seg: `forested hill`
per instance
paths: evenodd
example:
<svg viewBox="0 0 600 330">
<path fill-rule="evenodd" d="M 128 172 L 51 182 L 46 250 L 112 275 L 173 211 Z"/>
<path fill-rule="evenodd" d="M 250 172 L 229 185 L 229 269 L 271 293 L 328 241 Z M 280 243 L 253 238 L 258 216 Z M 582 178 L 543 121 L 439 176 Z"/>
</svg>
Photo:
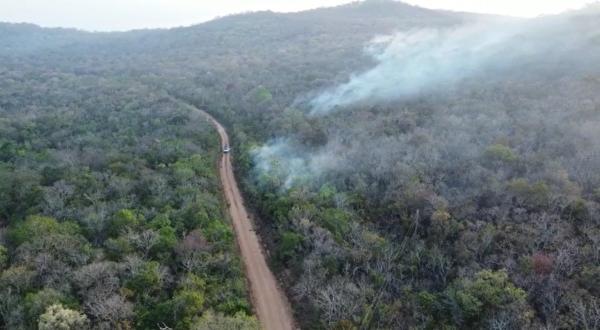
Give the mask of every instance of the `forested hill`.
<svg viewBox="0 0 600 330">
<path fill-rule="evenodd" d="M 45 68 L 54 67 L 63 71 L 96 74 L 112 73 L 132 75 L 154 75 L 162 77 L 168 75 L 175 80 L 190 79 L 212 79 L 216 74 L 222 77 L 212 82 L 232 86 L 251 81 L 247 77 L 254 76 L 251 85 L 273 82 L 283 75 L 310 75 L 305 81 L 313 82 L 338 76 L 342 79 L 354 71 L 372 64 L 372 59 L 363 53 L 364 46 L 375 36 L 388 34 L 400 29 L 447 26 L 479 18 L 475 15 L 427 10 L 392 1 L 366 1 L 338 7 L 314 10 L 293 14 L 261 12 L 230 16 L 190 27 L 161 30 L 143 30 L 119 33 L 89 33 L 75 30 L 55 29 L 43 29 L 32 25 L 0 23 L 0 34 L 8 37 L 0 39 L 0 56 L 4 57 L 6 66 L 14 63 L 21 67 L 38 64 Z M 294 97 L 295 88 L 284 88 L 292 92 L 287 97 Z M 332 71 L 323 75 L 323 69 Z"/>
<path fill-rule="evenodd" d="M 56 314 L 72 315 L 73 324 L 87 324 L 95 328 L 149 329 L 158 324 L 177 329 L 254 328 L 242 275 L 215 178 L 216 134 L 189 111 L 186 103 L 205 109 L 225 124 L 232 135 L 235 166 L 249 205 L 260 220 L 260 232 L 303 329 L 594 329 L 600 324 L 598 284 L 600 280 L 600 93 L 600 11 L 597 6 L 559 15 L 526 20 L 429 10 L 391 1 L 368 1 L 292 14 L 262 12 L 231 16 L 189 27 L 116 33 L 96 33 L 0 23 L 0 221 L 6 225 L 0 236 L 0 328 L 46 328 Z"/>
<path fill-rule="evenodd" d="M 65 46 L 76 42 L 85 40 L 86 33 L 78 32 L 73 30 L 63 29 L 44 29 L 38 26 L 31 24 L 20 24 L 0 23 L 0 53 L 6 55 L 14 55 L 18 56 L 29 52 L 55 48 Z"/>
<path fill-rule="evenodd" d="M 114 42 L 112 49 L 106 48 L 98 51 L 153 50 L 202 49 L 219 46 L 257 46 L 254 41 L 259 40 L 263 43 L 280 42 L 289 37 L 299 36 L 308 37 L 313 33 L 327 34 L 340 33 L 343 37 L 355 33 L 371 36 L 378 33 L 384 33 L 403 26 L 410 27 L 423 24 L 431 25 L 437 22 L 445 23 L 463 15 L 434 11 L 390 1 L 368 1 L 339 7 L 320 9 L 291 14 L 268 12 L 261 12 L 230 16 L 214 20 L 206 23 L 188 27 L 159 30 L 143 30 L 120 33 L 91 33 L 70 29 L 49 29 L 30 24 L 18 24 L 0 23 L 0 52 L 7 55 L 12 54 L 30 53 L 40 50 L 56 49 L 66 47 L 65 51 L 71 52 L 70 47 L 81 47 L 83 43 L 93 47 L 99 42 Z M 219 42 L 215 45 L 207 45 L 207 41 Z"/>
</svg>

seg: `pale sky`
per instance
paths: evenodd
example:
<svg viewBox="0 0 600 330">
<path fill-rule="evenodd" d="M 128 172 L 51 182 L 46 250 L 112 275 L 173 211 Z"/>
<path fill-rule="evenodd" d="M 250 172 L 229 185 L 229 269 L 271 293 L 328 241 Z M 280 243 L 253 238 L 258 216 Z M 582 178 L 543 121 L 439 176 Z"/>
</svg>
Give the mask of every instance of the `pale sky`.
<svg viewBox="0 0 600 330">
<path fill-rule="evenodd" d="M 219 16 L 249 11 L 266 10 L 289 12 L 325 6 L 332 6 L 352 2 L 352 0 L 0 0 L 0 21 L 9 22 L 26 22 L 48 27 L 73 27 L 86 30 L 101 31 L 118 31 L 145 28 L 170 27 L 191 25 L 212 19 Z M 595 0 L 407 0 L 406 2 L 424 7 L 528 17 L 557 13 L 565 10 L 578 8 Z"/>
</svg>

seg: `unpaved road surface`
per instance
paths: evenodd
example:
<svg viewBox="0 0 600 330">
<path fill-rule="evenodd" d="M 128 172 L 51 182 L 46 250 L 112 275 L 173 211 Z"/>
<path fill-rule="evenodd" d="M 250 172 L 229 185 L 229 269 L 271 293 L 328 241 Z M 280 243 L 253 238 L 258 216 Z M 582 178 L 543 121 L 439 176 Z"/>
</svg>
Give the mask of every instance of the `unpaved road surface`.
<svg viewBox="0 0 600 330">
<path fill-rule="evenodd" d="M 263 250 L 243 202 L 233 171 L 230 154 L 223 154 L 219 165 L 220 175 L 226 199 L 229 205 L 229 210 L 237 240 L 245 268 L 246 276 L 250 286 L 250 291 L 254 308 L 262 327 L 266 330 L 288 330 L 295 329 L 295 325 L 288 301 L 280 288 L 276 279 L 267 265 Z M 222 146 L 229 145 L 229 137 L 223 126 L 207 113 L 198 109 L 216 128 L 221 138 Z"/>
</svg>

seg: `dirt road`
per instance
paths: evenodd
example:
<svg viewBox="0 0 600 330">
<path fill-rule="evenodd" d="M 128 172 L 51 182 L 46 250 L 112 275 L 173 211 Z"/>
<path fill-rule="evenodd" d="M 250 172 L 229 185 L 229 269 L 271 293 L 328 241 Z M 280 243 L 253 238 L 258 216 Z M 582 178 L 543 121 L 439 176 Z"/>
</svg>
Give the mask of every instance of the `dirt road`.
<svg viewBox="0 0 600 330">
<path fill-rule="evenodd" d="M 262 247 L 254 230 L 254 226 L 247 213 L 233 171 L 230 154 L 223 154 L 219 165 L 220 175 L 226 199 L 229 205 L 229 210 L 237 240 L 245 268 L 246 276 L 250 285 L 250 289 L 254 308 L 262 327 L 266 330 L 290 330 L 295 328 L 293 318 L 288 301 L 280 288 L 276 279 L 267 265 Z M 222 146 L 229 145 L 229 137 L 223 126 L 207 113 L 198 109 L 216 127 L 221 139 Z"/>
</svg>

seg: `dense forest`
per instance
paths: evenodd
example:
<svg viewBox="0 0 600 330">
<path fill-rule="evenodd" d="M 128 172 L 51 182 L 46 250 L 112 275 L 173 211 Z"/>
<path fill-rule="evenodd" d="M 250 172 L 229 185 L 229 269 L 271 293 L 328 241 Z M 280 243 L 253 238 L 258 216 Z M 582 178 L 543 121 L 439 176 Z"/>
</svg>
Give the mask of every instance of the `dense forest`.
<svg viewBox="0 0 600 330">
<path fill-rule="evenodd" d="M 233 239 L 233 234 L 224 215 L 215 164 L 219 152 L 217 136 L 205 119 L 165 93 L 131 80 L 107 79 L 86 75 L 75 75 L 53 71 L 10 71 L 2 73 L 2 120 L 0 124 L 0 218 L 3 226 L 0 253 L 0 314 L 4 329 L 59 329 L 59 321 L 64 318 L 71 329 L 82 329 L 89 324 L 98 329 L 154 329 L 170 327 L 174 329 L 204 328 L 211 324 L 246 324 L 250 329 L 256 326 L 246 294 L 245 282 Z"/>
<path fill-rule="evenodd" d="M 593 7 L 567 14 L 528 21 L 423 9 L 396 2 L 375 0 L 293 14 L 263 12 L 227 17 L 193 27 L 100 34 L 8 24 L 0 25 L 0 301 L 0 325 L 9 329 L 53 329 L 57 319 L 67 319 L 71 329 L 237 329 L 256 328 L 233 235 L 224 210 L 217 174 L 218 138 L 209 125 L 191 106 L 207 110 L 227 126 L 233 139 L 234 161 L 248 204 L 253 211 L 274 269 L 287 292 L 302 329 L 600 329 L 600 24 L 600 9 Z"/>
</svg>

